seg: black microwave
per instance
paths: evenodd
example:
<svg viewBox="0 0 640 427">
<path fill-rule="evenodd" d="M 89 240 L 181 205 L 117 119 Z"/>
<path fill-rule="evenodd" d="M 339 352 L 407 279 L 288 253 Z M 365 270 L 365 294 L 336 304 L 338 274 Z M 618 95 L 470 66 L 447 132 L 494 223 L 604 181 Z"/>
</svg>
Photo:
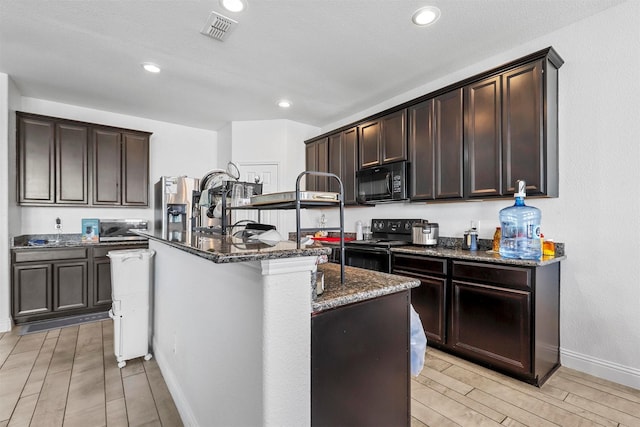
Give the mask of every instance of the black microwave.
<svg viewBox="0 0 640 427">
<path fill-rule="evenodd" d="M 356 172 L 358 191 L 357 201 L 364 204 L 369 203 L 399 201 L 408 200 L 407 177 L 407 161 L 401 161 L 360 170 Z"/>
</svg>

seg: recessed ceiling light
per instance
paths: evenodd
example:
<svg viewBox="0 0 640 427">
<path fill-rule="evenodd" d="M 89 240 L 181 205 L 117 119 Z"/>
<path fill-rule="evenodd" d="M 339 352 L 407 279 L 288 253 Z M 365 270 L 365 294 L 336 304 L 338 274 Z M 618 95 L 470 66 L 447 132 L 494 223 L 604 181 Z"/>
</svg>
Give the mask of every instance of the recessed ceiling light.
<svg viewBox="0 0 640 427">
<path fill-rule="evenodd" d="M 244 1 L 242 0 L 220 0 L 220 3 L 222 7 L 228 11 L 233 12 L 240 12 L 245 9 L 246 5 Z"/>
<path fill-rule="evenodd" d="M 289 108 L 291 105 L 290 101 L 286 100 L 281 100 L 278 102 L 278 106 L 282 108 Z"/>
<path fill-rule="evenodd" d="M 427 6 L 417 10 L 413 15 L 412 18 L 413 23 L 419 26 L 426 26 L 432 24 L 438 20 L 440 16 L 441 12 L 437 7 L 433 6 Z"/>
<path fill-rule="evenodd" d="M 142 65 L 145 70 L 151 73 L 158 73 L 161 71 L 160 67 L 152 63 L 143 63 Z"/>
</svg>

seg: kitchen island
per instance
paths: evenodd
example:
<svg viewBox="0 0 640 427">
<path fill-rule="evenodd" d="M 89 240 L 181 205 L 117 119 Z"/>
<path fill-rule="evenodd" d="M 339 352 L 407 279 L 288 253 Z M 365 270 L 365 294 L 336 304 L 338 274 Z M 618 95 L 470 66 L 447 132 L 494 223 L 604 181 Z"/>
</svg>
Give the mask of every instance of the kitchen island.
<svg viewBox="0 0 640 427">
<path fill-rule="evenodd" d="M 247 243 L 235 238 L 194 234 L 177 241 L 169 241 L 154 233 L 144 233 L 149 239 L 149 247 L 155 251 L 154 308 L 153 350 L 164 377 L 186 425 L 311 425 L 312 365 L 312 318 L 352 306 L 357 307 L 379 301 L 383 303 L 394 296 L 402 300 L 406 314 L 403 323 L 408 345 L 408 318 L 409 288 L 418 285 L 418 280 L 345 267 L 345 284 L 340 284 L 337 266 L 324 265 L 326 291 L 313 302 L 310 281 L 318 256 L 329 253 L 330 249 L 318 246 L 309 246 L 298 249 L 295 242 L 280 242 L 274 245 Z M 407 391 L 409 386 L 408 357 L 405 346 L 405 379 Z M 358 370 L 358 361 L 353 361 L 353 368 Z M 362 275 L 372 275 L 369 281 Z M 403 407 L 408 408 L 408 398 Z"/>
</svg>

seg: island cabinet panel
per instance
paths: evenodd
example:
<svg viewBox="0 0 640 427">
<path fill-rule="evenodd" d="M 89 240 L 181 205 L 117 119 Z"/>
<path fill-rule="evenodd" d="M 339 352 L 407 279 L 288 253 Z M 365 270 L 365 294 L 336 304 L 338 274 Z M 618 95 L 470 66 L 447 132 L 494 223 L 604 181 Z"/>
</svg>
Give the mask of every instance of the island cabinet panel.
<svg viewBox="0 0 640 427">
<path fill-rule="evenodd" d="M 306 171 L 329 172 L 329 144 L 327 136 L 307 143 L 305 149 Z M 305 178 L 307 191 L 328 191 L 328 181 L 326 177 L 307 175 Z"/>
<path fill-rule="evenodd" d="M 517 180 L 525 179 L 527 186 L 527 195 L 542 195 L 547 193 L 546 181 L 545 144 L 543 137 L 544 124 L 543 73 L 543 61 L 541 60 L 517 68 L 504 74 L 503 107 L 503 119 L 504 191 L 510 193 L 514 192 Z"/>
<path fill-rule="evenodd" d="M 344 192 L 344 200 L 345 204 L 350 205 L 356 204 L 357 188 L 355 174 L 358 168 L 357 158 L 358 160 L 357 129 L 356 127 L 328 136 L 328 171 L 338 176 L 342 181 Z M 338 182 L 334 179 L 328 179 L 328 191 L 340 193 Z"/>
<path fill-rule="evenodd" d="M 410 295 L 408 290 L 398 293 L 377 298 L 318 313 L 311 317 L 311 426 L 410 426 L 409 309 Z"/>
<path fill-rule="evenodd" d="M 501 133 L 502 113 L 501 106 L 502 84 L 502 76 L 496 76 L 472 84 L 464 88 L 465 100 L 465 136 L 464 134 L 466 164 L 465 171 L 465 194 L 472 198 L 502 195 L 502 156 Z"/>
<path fill-rule="evenodd" d="M 29 116 L 18 115 L 17 134 L 17 149 L 19 174 L 18 193 L 18 199 L 21 204 L 51 204 L 55 203 L 55 127 L 52 122 Z"/>
<path fill-rule="evenodd" d="M 360 168 L 365 168 L 393 162 L 407 160 L 407 120 L 406 122 L 407 112 L 406 108 L 386 115 L 358 126 L 358 133 L 360 160 Z"/>
</svg>

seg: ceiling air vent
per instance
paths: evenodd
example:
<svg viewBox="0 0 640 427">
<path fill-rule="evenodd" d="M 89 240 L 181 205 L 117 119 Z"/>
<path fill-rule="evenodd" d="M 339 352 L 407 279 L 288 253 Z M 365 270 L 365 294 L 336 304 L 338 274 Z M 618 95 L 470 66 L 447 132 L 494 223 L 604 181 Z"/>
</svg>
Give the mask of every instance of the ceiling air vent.
<svg viewBox="0 0 640 427">
<path fill-rule="evenodd" d="M 237 26 L 238 22 L 232 19 L 212 11 L 209 16 L 204 26 L 200 32 L 203 34 L 220 41 L 224 41 L 232 30 Z"/>
</svg>

